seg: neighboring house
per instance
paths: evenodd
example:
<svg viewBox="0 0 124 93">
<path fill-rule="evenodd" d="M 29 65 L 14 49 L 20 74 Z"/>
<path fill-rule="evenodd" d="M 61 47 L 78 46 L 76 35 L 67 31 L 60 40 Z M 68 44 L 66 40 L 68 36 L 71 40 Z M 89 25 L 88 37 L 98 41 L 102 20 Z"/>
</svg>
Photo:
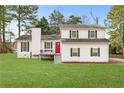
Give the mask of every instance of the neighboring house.
<svg viewBox="0 0 124 93">
<path fill-rule="evenodd" d="M 97 25 L 84 25 L 80 24 L 76 25 L 68 24 L 62 24 L 64 25 L 60 25 L 60 35 L 41 35 L 41 29 L 37 28 L 32 28 L 32 36 L 28 35 L 24 35 L 19 38 L 16 39 L 17 43 L 17 57 L 20 58 L 34 58 L 39 56 L 54 57 L 54 61 L 57 62 L 108 62 L 109 58 L 109 43 L 107 39 L 105 37 L 105 27 Z"/>
</svg>

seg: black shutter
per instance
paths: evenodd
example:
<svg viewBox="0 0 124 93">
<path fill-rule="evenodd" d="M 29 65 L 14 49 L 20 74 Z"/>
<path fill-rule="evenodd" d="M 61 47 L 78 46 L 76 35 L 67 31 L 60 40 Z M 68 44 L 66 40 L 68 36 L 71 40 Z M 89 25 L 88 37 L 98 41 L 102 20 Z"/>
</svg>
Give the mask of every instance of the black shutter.
<svg viewBox="0 0 124 93">
<path fill-rule="evenodd" d="M 97 30 L 95 30 L 95 39 L 97 39 Z"/>
<path fill-rule="evenodd" d="M 88 39 L 90 39 L 90 30 L 88 30 Z"/>
<path fill-rule="evenodd" d="M 71 31 L 70 29 L 69 36 L 70 34 L 70 40 L 71 38 Z"/>
<path fill-rule="evenodd" d="M 29 51 L 29 41 L 28 43 L 28 53 Z"/>
<path fill-rule="evenodd" d="M 70 50 L 70 55 L 72 58 L 72 47 Z"/>
<path fill-rule="evenodd" d="M 98 48 L 98 56 L 100 56 L 100 48 Z"/>
<path fill-rule="evenodd" d="M 52 48 L 52 41 L 51 43 L 51 50 Z"/>
<path fill-rule="evenodd" d="M 44 42 L 44 49 L 46 49 L 46 42 Z"/>
<path fill-rule="evenodd" d="M 90 52 L 91 54 L 91 56 L 93 56 L 92 53 L 92 49 L 93 51 L 92 47 Z"/>
<path fill-rule="evenodd" d="M 78 55 L 80 58 L 80 48 L 78 48 Z"/>
<path fill-rule="evenodd" d="M 79 33 L 77 29 L 77 38 L 78 40 Z"/>
<path fill-rule="evenodd" d="M 22 41 L 21 43 L 21 53 L 22 51 Z"/>
</svg>

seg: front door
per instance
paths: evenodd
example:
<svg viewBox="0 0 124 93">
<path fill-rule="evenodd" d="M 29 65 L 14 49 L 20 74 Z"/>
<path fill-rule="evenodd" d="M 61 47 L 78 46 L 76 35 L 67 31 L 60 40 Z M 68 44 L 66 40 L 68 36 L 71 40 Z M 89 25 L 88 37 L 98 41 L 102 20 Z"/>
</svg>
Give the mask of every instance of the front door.
<svg viewBox="0 0 124 93">
<path fill-rule="evenodd" d="M 56 53 L 60 53 L 60 42 L 56 42 L 56 46 L 55 49 Z"/>
</svg>

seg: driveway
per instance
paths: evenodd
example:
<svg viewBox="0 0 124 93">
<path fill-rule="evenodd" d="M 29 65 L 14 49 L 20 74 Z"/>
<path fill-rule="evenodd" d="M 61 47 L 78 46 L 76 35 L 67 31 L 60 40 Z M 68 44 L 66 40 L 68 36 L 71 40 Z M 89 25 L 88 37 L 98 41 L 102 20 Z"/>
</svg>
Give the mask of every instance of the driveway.
<svg viewBox="0 0 124 93">
<path fill-rule="evenodd" d="M 110 61 L 117 62 L 124 62 L 124 59 L 118 58 L 109 58 Z"/>
</svg>

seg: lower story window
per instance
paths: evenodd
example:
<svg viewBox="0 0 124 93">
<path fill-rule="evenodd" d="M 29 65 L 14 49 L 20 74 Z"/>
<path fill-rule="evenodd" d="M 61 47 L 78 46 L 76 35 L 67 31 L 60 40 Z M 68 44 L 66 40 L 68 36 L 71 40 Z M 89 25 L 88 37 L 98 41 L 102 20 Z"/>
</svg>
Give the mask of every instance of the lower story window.
<svg viewBox="0 0 124 93">
<path fill-rule="evenodd" d="M 52 42 L 45 42 L 45 43 L 44 46 L 45 44 L 45 49 L 52 49 Z"/>
<path fill-rule="evenodd" d="M 100 56 L 100 48 L 91 48 L 91 56 Z"/>
<path fill-rule="evenodd" d="M 21 52 L 29 52 L 29 42 L 21 42 Z"/>
<path fill-rule="evenodd" d="M 71 57 L 75 56 L 79 57 L 80 55 L 80 48 L 71 48 L 70 52 L 71 50 Z"/>
</svg>

